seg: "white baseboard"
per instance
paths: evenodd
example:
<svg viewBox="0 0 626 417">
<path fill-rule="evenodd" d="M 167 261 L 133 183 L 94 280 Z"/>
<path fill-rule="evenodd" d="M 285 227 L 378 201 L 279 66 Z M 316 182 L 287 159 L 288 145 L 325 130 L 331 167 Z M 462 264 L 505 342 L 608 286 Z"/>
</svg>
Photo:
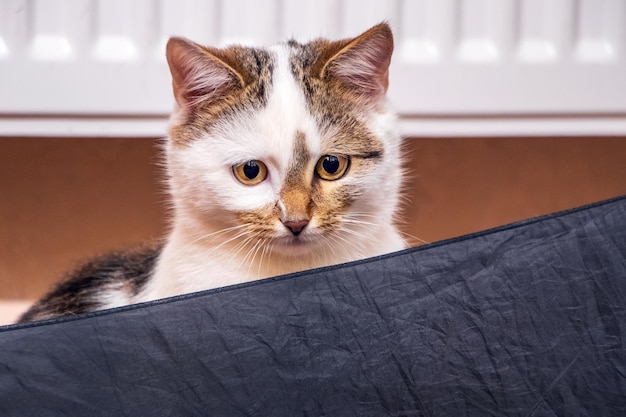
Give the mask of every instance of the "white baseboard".
<svg viewBox="0 0 626 417">
<path fill-rule="evenodd" d="M 401 134 L 406 137 L 549 137 L 553 136 L 568 137 L 591 136 L 626 136 L 626 115 L 600 116 L 538 116 L 516 117 L 480 117 L 464 116 L 456 117 L 420 116 L 399 118 L 399 126 Z M 166 136 L 167 124 L 167 117 L 76 117 L 0 117 L 0 137 L 39 137 L 132 138 L 158 138 Z"/>
</svg>

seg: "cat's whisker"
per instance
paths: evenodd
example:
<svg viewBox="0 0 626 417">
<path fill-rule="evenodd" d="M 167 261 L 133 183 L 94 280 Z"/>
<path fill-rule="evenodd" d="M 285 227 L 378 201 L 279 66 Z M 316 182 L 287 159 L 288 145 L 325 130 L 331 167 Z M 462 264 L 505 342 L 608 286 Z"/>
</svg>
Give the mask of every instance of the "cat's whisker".
<svg viewBox="0 0 626 417">
<path fill-rule="evenodd" d="M 258 238 L 264 233 L 260 231 L 254 232 L 256 233 L 251 233 L 242 241 L 238 243 L 232 256 L 231 257 L 231 263 L 241 253 L 243 249 L 247 247 L 253 241 L 255 241 L 254 245 L 250 248 L 248 248 L 246 253 L 243 257 L 238 263 L 236 271 L 237 273 L 243 265 L 248 265 L 248 273 L 250 270 L 254 257 L 248 261 L 252 253 L 259 244 L 266 239 Z"/>
<path fill-rule="evenodd" d="M 274 244 L 273 240 L 270 239 L 269 238 L 264 246 L 265 254 L 267 256 L 266 261 L 267 265 L 271 265 L 273 249 L 274 249 Z M 269 270 L 266 266 L 265 270 L 267 271 Z M 261 258 L 260 265 L 263 260 Z M 267 272 L 263 273 L 267 275 Z"/>
<path fill-rule="evenodd" d="M 205 235 L 205 237 L 209 237 L 215 235 L 230 232 L 241 229 L 246 227 L 248 225 L 243 224 L 239 224 L 239 225 L 232 226 L 224 228 L 212 233 Z"/>
<path fill-rule="evenodd" d="M 366 242 L 373 238 L 375 236 L 370 233 L 368 229 L 367 228 L 365 233 L 348 228 L 344 228 L 346 229 L 343 229 L 343 233 L 347 233 L 359 239 L 359 243 L 361 244 Z"/>
<path fill-rule="evenodd" d="M 210 257 L 225 245 L 231 242 L 236 239 L 240 239 L 242 237 L 247 235 L 248 233 L 247 231 L 243 231 L 226 240 L 222 242 L 218 245 L 214 247 L 206 248 L 207 254 L 206 258 L 208 264 L 210 261 Z M 180 248 L 178 248 L 177 253 L 181 256 L 186 256 L 187 252 L 186 252 L 188 248 L 192 246 L 190 243 Z M 239 245 L 240 243 L 236 244 Z"/>
<path fill-rule="evenodd" d="M 254 258 L 255 250 L 259 248 L 260 240 L 256 240 L 252 246 L 243 258 L 242 263 L 248 265 L 248 270 L 250 270 L 252 262 Z"/>
<path fill-rule="evenodd" d="M 253 265 L 259 250 L 263 245 L 264 239 L 258 239 L 244 257 L 242 261 L 242 264 L 247 264 L 248 266 L 248 273 L 250 273 L 250 271 Z"/>
<path fill-rule="evenodd" d="M 215 247 L 211 248 L 209 254 L 216 252 L 223 247 L 223 246 L 236 240 L 240 240 L 230 249 L 231 255 L 229 259 L 226 263 L 230 263 L 234 261 L 234 260 L 244 247 L 254 238 L 254 234 L 253 234 L 248 230 L 243 230 L 238 233 L 227 240 L 221 243 Z"/>
<path fill-rule="evenodd" d="M 268 245 L 268 254 L 267 263 L 268 265 L 272 265 L 272 256 L 274 248 L 274 242 L 272 241 L 270 241 Z M 265 268 L 268 270 L 269 270 L 269 268 Z"/>
<path fill-rule="evenodd" d="M 376 216 L 364 213 L 349 213 L 346 218 L 342 219 L 345 223 L 354 224 L 375 225 L 379 224 L 375 222 L 368 222 L 350 218 L 351 216 L 358 217 L 370 217 L 376 219 Z M 397 231 L 407 240 L 412 240 L 419 243 L 423 244 L 427 244 L 432 243 L 416 236 L 400 230 Z"/>
<path fill-rule="evenodd" d="M 356 257 L 363 257 L 362 250 L 362 249 L 359 244 L 356 243 L 351 240 L 347 239 L 343 236 L 338 234 L 333 234 L 328 236 L 328 238 L 333 241 L 328 243 L 342 243 L 343 243 L 348 245 L 357 252 L 355 253 Z M 329 248 L 330 246 L 332 251 L 332 248 L 330 244 L 329 244 Z"/>
<path fill-rule="evenodd" d="M 257 276 L 261 276 L 261 272 L 263 263 L 263 259 L 266 253 L 267 249 L 267 245 L 265 243 L 263 246 L 262 244 L 262 249 L 259 260 L 258 265 L 257 272 Z"/>
<path fill-rule="evenodd" d="M 324 244 L 321 245 L 323 252 L 323 256 L 322 254 L 318 254 L 318 258 L 326 259 L 328 255 L 327 249 L 328 245 Z"/>
<path fill-rule="evenodd" d="M 413 240 L 422 244 L 428 244 L 433 243 L 420 238 L 411 234 L 399 230 L 398 232 L 404 237 L 408 239 L 406 240 Z"/>
<path fill-rule="evenodd" d="M 243 224 L 239 225 L 225 228 L 208 234 L 202 235 L 191 241 L 179 248 L 177 248 L 177 252 L 183 254 L 185 253 L 187 249 L 200 242 L 211 237 L 215 239 L 226 233 L 227 233 L 247 227 Z M 215 249 L 239 237 L 242 232 L 231 238 L 226 241 L 221 243 L 218 247 L 214 248 Z"/>
<path fill-rule="evenodd" d="M 372 214 L 368 213 L 356 212 L 350 212 L 346 214 L 346 217 L 350 218 L 351 217 L 366 217 L 378 220 L 379 218 L 379 216 Z"/>
<path fill-rule="evenodd" d="M 261 251 L 258 262 L 257 274 L 260 278 L 261 274 L 263 263 L 263 258 L 264 258 L 267 251 L 268 245 L 268 241 L 264 238 L 263 241 L 261 245 L 260 244 Z M 256 257 L 256 252 L 255 255 Z"/>
<path fill-rule="evenodd" d="M 369 226 L 377 226 L 377 224 L 373 222 L 368 222 L 359 220 L 343 218 L 342 221 L 343 223 L 352 224 L 362 225 Z"/>
<path fill-rule="evenodd" d="M 352 211 L 347 213 L 348 216 L 354 216 L 367 217 L 378 218 L 378 216 L 370 213 Z"/>
<path fill-rule="evenodd" d="M 219 249 L 228 244 L 245 236 L 246 238 L 251 235 L 250 234 L 251 232 L 247 230 L 243 231 L 220 243 L 220 244 L 213 248 L 215 250 Z M 240 243 L 236 244 L 239 245 Z"/>
<path fill-rule="evenodd" d="M 342 218 L 342 222 L 349 224 L 357 224 L 367 226 L 379 226 L 380 222 L 378 217 L 373 215 L 362 213 L 350 213 Z M 361 218 L 371 219 L 373 221 L 363 220 Z"/>
<path fill-rule="evenodd" d="M 217 237 L 223 234 L 231 232 L 245 227 L 247 225 L 243 224 L 242 225 L 238 225 L 221 229 L 217 231 L 208 234 L 202 235 L 191 241 L 187 243 L 189 244 L 193 244 L 211 237 Z"/>
<path fill-rule="evenodd" d="M 242 240 L 233 248 L 233 255 L 230 260 L 232 260 L 240 254 L 242 250 L 248 246 L 248 244 L 254 240 L 256 236 L 256 234 L 252 234 L 247 236 Z"/>
</svg>

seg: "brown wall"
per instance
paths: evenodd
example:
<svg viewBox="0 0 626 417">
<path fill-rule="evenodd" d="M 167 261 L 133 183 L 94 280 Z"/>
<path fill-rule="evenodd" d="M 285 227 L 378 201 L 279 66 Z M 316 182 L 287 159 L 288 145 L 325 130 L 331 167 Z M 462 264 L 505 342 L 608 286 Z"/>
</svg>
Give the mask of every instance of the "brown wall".
<svg viewBox="0 0 626 417">
<path fill-rule="evenodd" d="M 617 196 L 626 194 L 626 138 L 490 138 L 486 139 L 416 139 L 411 142 L 409 164 L 413 174 L 409 192 L 410 200 L 405 217 L 410 224 L 410 233 L 429 242 L 460 235 Z"/>
<path fill-rule="evenodd" d="M 0 299 L 32 299 L 39 296 L 66 270 L 79 259 L 112 249 L 126 247 L 145 240 L 159 238 L 165 231 L 165 195 L 161 192 L 157 141 L 145 139 L 15 139 L 0 139 Z M 431 242 L 619 195 L 626 194 L 626 138 L 501 138 L 479 139 L 421 139 L 408 140 L 408 167 L 411 173 L 403 219 L 403 230 L 415 237 L 412 241 L 415 245 L 421 240 Z"/>
<path fill-rule="evenodd" d="M 159 190 L 156 141 L 141 139 L 21 139 L 0 139 L 0 299 L 38 297 L 65 271 L 81 258 L 160 236 L 163 228 L 163 202 L 165 197 Z"/>
</svg>

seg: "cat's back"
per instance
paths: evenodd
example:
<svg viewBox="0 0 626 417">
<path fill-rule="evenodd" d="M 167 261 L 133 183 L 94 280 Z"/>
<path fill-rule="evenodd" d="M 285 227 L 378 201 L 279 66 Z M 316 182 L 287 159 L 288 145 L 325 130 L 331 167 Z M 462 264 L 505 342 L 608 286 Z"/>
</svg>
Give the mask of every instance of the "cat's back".
<svg viewBox="0 0 626 417">
<path fill-rule="evenodd" d="M 162 248 L 160 244 L 152 244 L 124 251 L 115 252 L 100 256 L 82 264 L 71 273 L 51 291 L 35 304 L 20 318 L 20 322 L 25 322 L 63 316 L 69 316 L 102 309 L 125 305 L 132 303 L 133 297 L 137 295 L 152 276 L 156 262 Z"/>
</svg>

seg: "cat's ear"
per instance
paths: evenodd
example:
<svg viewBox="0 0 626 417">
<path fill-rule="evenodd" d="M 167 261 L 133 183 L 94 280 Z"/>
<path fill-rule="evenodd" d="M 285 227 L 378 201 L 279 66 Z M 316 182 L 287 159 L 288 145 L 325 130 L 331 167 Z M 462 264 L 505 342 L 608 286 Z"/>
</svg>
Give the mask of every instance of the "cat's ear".
<svg viewBox="0 0 626 417">
<path fill-rule="evenodd" d="M 388 86 L 389 67 L 394 46 L 393 35 L 389 25 L 384 22 L 373 27 L 356 38 L 341 41 L 331 42 L 322 56 L 326 60 L 321 69 L 320 78 L 333 77 L 337 79 L 346 87 L 367 99 L 376 102 L 382 99 L 386 93 Z"/>
<path fill-rule="evenodd" d="M 186 108 L 192 107 L 203 102 L 215 102 L 225 97 L 232 89 L 244 87 L 244 79 L 228 62 L 228 54 L 225 50 L 205 47 L 183 38 L 169 38 L 166 49 L 166 55 L 172 78 L 174 96 L 179 106 Z"/>
</svg>

